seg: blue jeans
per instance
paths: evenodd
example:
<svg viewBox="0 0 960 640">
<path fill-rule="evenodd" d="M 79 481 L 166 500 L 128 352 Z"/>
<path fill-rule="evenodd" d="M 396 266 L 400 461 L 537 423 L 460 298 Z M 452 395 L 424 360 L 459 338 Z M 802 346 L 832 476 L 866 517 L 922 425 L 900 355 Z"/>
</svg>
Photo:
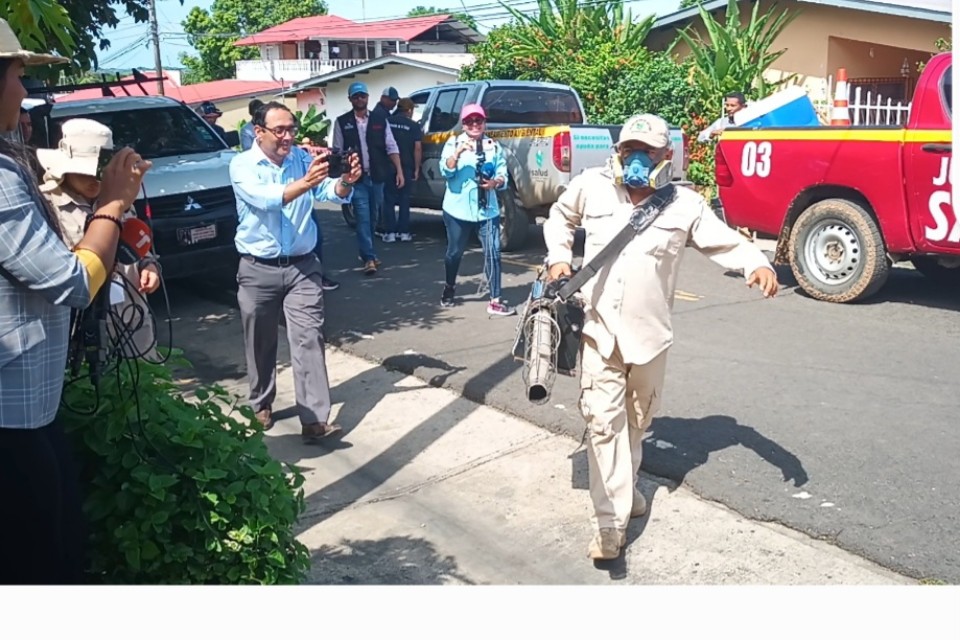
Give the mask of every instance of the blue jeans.
<svg viewBox="0 0 960 640">
<path fill-rule="evenodd" d="M 360 181 L 355 184 L 353 190 L 352 203 L 357 223 L 356 232 L 358 243 L 359 256 L 365 262 L 376 259 L 373 243 L 373 236 L 377 221 L 377 212 L 382 203 L 383 197 L 383 183 L 374 183 L 368 176 L 364 176 Z"/>
<path fill-rule="evenodd" d="M 386 233 L 409 233 L 410 205 L 410 199 L 413 183 L 413 175 L 405 176 L 405 183 L 403 189 L 398 189 L 394 180 L 385 181 L 384 194 L 383 220 Z M 395 215 L 395 209 L 399 205 L 399 221 Z"/>
<path fill-rule="evenodd" d="M 462 257 L 471 232 L 476 231 L 483 246 L 484 260 L 484 273 L 489 283 L 491 299 L 499 299 L 501 291 L 500 221 L 498 217 L 483 220 L 479 222 L 471 222 L 458 219 L 444 212 L 443 217 L 447 235 L 447 246 L 445 258 L 446 284 L 451 287 L 455 285 Z"/>
</svg>

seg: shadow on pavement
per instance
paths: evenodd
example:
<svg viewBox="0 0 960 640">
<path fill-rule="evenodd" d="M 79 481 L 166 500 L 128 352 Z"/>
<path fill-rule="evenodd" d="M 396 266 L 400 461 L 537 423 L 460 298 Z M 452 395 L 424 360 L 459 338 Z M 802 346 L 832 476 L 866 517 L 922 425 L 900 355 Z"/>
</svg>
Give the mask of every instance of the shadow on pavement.
<svg viewBox="0 0 960 640">
<path fill-rule="evenodd" d="M 689 472 L 707 463 L 711 454 L 735 446 L 742 446 L 754 452 L 770 464 L 780 469 L 785 482 L 792 481 L 795 487 L 802 487 L 809 479 L 801 461 L 798 457 L 752 427 L 739 424 L 734 417 L 713 415 L 698 419 L 667 417 L 655 418 L 644 442 L 642 471 L 682 483 Z"/>
<path fill-rule="evenodd" d="M 424 539 L 407 536 L 397 536 L 376 540 L 360 540 L 344 539 L 336 546 L 324 545 L 312 553 L 311 562 L 312 568 L 307 582 L 314 584 L 347 585 L 351 584 L 414 585 L 475 584 L 460 572 L 456 560 L 451 556 L 441 556 L 432 542 Z"/>
</svg>

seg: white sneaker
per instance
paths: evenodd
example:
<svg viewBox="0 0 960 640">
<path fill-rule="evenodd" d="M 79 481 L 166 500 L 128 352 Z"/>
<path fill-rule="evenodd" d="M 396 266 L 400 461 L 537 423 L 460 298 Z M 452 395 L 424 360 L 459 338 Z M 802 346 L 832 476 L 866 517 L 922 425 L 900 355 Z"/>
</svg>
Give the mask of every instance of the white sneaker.
<svg viewBox="0 0 960 640">
<path fill-rule="evenodd" d="M 403 233 L 399 234 L 399 240 L 402 242 L 411 242 L 413 239 L 413 235 L 409 233 Z"/>
<path fill-rule="evenodd" d="M 386 233 L 382 235 L 383 241 L 383 242 L 388 243 L 392 243 L 396 242 L 396 234 L 394 233 Z"/>
</svg>

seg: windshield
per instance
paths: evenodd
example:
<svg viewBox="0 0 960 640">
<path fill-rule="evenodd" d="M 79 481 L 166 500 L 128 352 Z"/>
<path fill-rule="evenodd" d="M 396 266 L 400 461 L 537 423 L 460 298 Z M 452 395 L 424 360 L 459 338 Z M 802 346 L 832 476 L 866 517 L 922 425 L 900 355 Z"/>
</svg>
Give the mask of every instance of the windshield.
<svg viewBox="0 0 960 640">
<path fill-rule="evenodd" d="M 113 134 L 115 148 L 132 147 L 143 157 L 149 159 L 189 154 L 222 151 L 227 146 L 201 119 L 187 107 L 172 106 L 154 109 L 139 109 L 111 112 L 98 112 L 68 117 L 54 117 L 51 123 L 51 146 L 57 146 L 61 136 L 60 126 L 62 122 L 77 117 L 83 117 L 97 120 L 110 128 Z"/>
<path fill-rule="evenodd" d="M 581 124 L 583 119 L 579 103 L 572 92 L 546 88 L 511 88 L 491 88 L 484 93 L 482 104 L 487 114 L 488 123 L 529 124 Z"/>
</svg>

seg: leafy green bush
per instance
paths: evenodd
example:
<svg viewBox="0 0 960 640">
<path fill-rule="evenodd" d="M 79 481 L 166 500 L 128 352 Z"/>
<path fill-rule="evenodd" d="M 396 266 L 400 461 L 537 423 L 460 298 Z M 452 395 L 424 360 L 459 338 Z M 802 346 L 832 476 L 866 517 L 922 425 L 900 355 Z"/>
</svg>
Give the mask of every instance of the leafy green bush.
<svg viewBox="0 0 960 640">
<path fill-rule="evenodd" d="M 220 386 L 202 387 L 195 391 L 197 401 L 188 401 L 177 388 L 167 367 L 140 362 L 137 381 L 128 371 L 101 380 L 98 393 L 88 381 L 68 385 L 63 396 L 72 410 L 63 410 L 61 418 L 76 444 L 82 463 L 86 513 L 90 527 L 90 572 L 93 582 L 116 584 L 281 584 L 301 582 L 309 567 L 309 552 L 294 536 L 294 524 L 304 508 L 303 475 L 271 458 L 249 407 L 239 408 L 240 418 L 234 417 L 233 399 Z"/>
<path fill-rule="evenodd" d="M 690 63 L 679 63 L 667 54 L 645 51 L 630 68 L 622 71 L 622 76 L 612 87 L 607 98 L 606 123 L 621 123 L 631 116 L 640 113 L 653 113 L 662 117 L 673 126 L 680 126 L 688 120 L 689 105 L 696 91 L 689 80 Z"/>
</svg>

